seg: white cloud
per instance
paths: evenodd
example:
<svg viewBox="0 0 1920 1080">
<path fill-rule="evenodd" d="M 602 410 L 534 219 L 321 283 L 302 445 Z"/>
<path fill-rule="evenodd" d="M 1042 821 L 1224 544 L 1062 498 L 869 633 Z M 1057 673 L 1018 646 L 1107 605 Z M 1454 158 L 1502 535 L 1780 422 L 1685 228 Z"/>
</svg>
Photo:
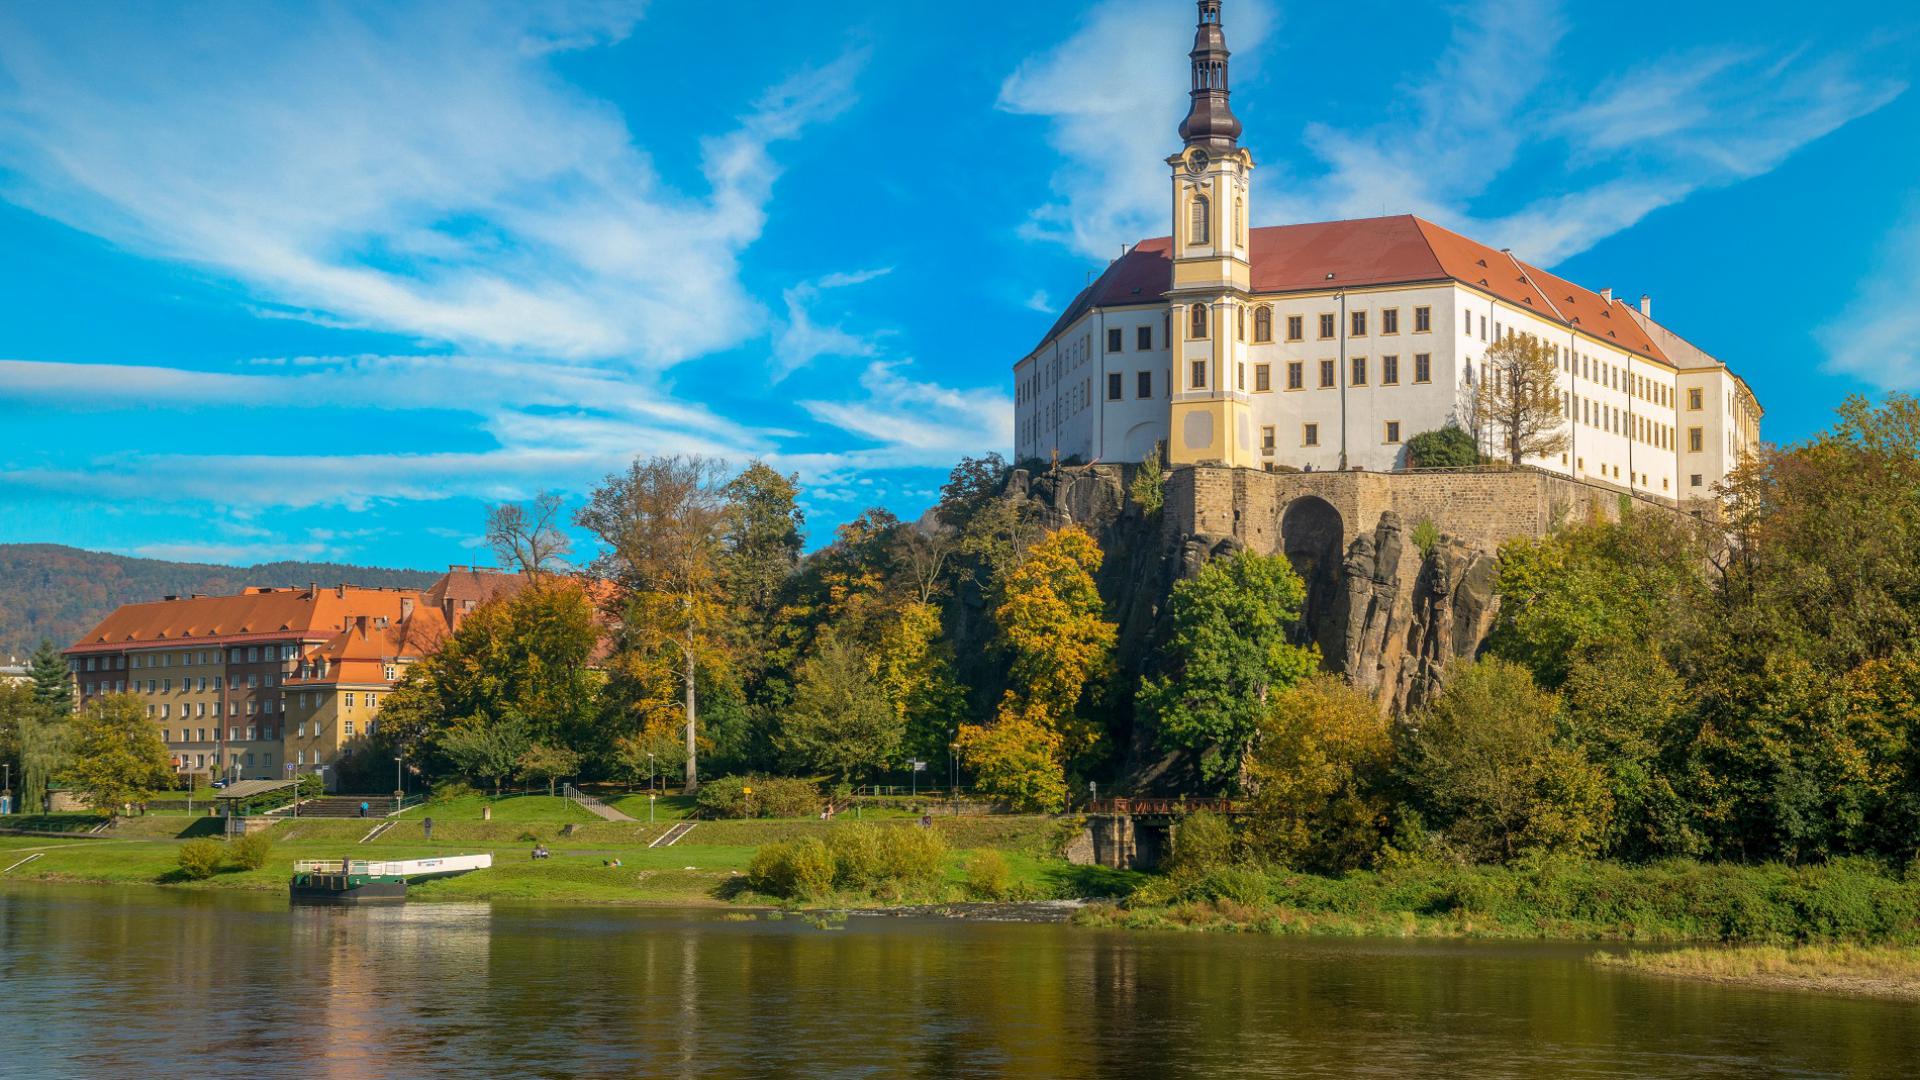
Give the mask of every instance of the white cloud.
<svg viewBox="0 0 1920 1080">
<path fill-rule="evenodd" d="M 192 541 L 146 543 L 134 547 L 131 553 L 140 557 L 173 561 L 242 565 L 285 560 L 313 560 L 334 558 L 340 549 L 328 542 L 245 544 L 229 544 Z"/>
<path fill-rule="evenodd" d="M 874 361 L 867 366 L 860 380 L 865 397 L 848 401 L 803 401 L 799 404 L 815 418 L 877 446 L 836 455 L 783 456 L 784 461 L 803 463 L 816 472 L 847 466 L 890 467 L 949 465 L 960 456 L 1012 444 L 1013 402 L 999 389 L 962 390 L 913 379 L 904 374 L 905 362 Z"/>
<path fill-rule="evenodd" d="M 787 309 L 787 318 L 776 328 L 772 361 L 774 380 L 778 382 L 822 356 L 847 357 L 873 357 L 879 352 L 873 334 L 864 335 L 851 332 L 838 325 L 821 325 L 815 321 L 812 309 L 824 292 L 856 286 L 891 273 L 892 267 L 849 273 L 836 273 L 783 290 L 783 300 Z"/>
<path fill-rule="evenodd" d="M 777 168 L 768 149 L 845 108 L 862 54 L 798 73 L 766 93 L 732 128 L 699 141 L 706 192 L 679 191 L 663 181 L 616 108 L 560 81 L 550 66 L 556 53 L 617 42 L 635 26 L 638 3 L 387 5 L 355 9 L 249 4 L 99 10 L 91 20 L 57 7 L 0 7 L 0 164 L 15 175 L 7 197 L 141 253 L 192 263 L 236 278 L 275 310 L 324 323 L 407 333 L 468 348 L 661 365 L 733 345 L 761 331 L 766 314 L 737 282 L 737 257 L 760 233 Z"/>
<path fill-rule="evenodd" d="M 1310 120 L 1299 133 L 1272 126 L 1245 137 L 1263 161 L 1253 200 L 1257 220 L 1272 223 L 1413 212 L 1550 265 L 1694 194 L 1765 174 L 1801 147 L 1896 98 L 1905 84 L 1862 74 L 1859 53 L 1825 55 L 1732 46 L 1650 57 L 1595 85 L 1576 85 L 1575 30 L 1555 0 L 1491 0 L 1451 11 L 1452 35 L 1427 74 L 1400 96 L 1406 106 L 1369 128 Z M 1001 107 L 1050 119 L 1049 141 L 1069 158 L 1054 179 L 1059 198 L 1023 225 L 1025 235 L 1061 242 L 1088 256 L 1112 257 L 1118 243 L 1166 233 L 1166 157 L 1184 98 L 1167 87 L 1184 85 L 1184 61 L 1171 20 L 1192 18 L 1186 6 L 1107 0 L 1065 42 L 1022 63 L 1002 89 Z M 1227 25 L 1237 72 L 1265 32 L 1264 11 L 1239 5 Z M 1337 103 L 1308 98 L 1293 84 L 1284 98 L 1292 108 L 1321 108 Z M 1497 185 L 1501 205 L 1487 209 Z"/>
<path fill-rule="evenodd" d="M 1112 258 L 1123 244 L 1164 232 L 1167 200 L 1165 158 L 1174 148 L 1171 137 L 1186 109 L 1187 57 L 1169 45 L 1192 37 L 1193 6 L 1156 0 L 1110 0 L 1095 7 L 1071 36 L 1047 52 L 1025 60 L 1001 86 L 997 107 L 1012 113 L 1043 117 L 1049 121 L 1048 141 L 1068 162 L 1051 179 L 1057 200 L 1038 208 L 1021 228 L 1024 236 L 1063 243 L 1082 253 Z M 1229 41 L 1238 55 L 1255 48 L 1264 37 L 1272 19 L 1265 0 L 1234 5 Z M 1235 60 L 1242 74 L 1251 67 L 1246 61 Z"/>
<path fill-rule="evenodd" d="M 1815 335 L 1827 353 L 1826 370 L 1853 376 L 1882 390 L 1920 392 L 1920 308 L 1913 301 L 1920 292 L 1920 205 L 1915 206 L 1898 228 L 1889 235 L 1883 255 L 1855 298 L 1840 315 L 1822 326 Z"/>
</svg>

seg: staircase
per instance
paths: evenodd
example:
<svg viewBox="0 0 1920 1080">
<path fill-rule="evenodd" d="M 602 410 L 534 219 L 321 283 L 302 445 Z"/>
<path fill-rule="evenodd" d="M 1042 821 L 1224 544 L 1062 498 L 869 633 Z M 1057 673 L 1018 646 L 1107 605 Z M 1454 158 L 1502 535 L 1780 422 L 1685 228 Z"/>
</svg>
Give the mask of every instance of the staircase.
<svg viewBox="0 0 1920 1080">
<path fill-rule="evenodd" d="M 361 802 L 368 803 L 367 817 L 372 818 L 384 818 L 394 813 L 396 799 L 390 795 L 349 795 L 327 796 L 305 799 L 300 802 L 297 813 L 300 818 L 359 818 Z M 291 806 L 274 809 L 271 816 L 279 818 L 292 818 L 294 814 Z"/>
<path fill-rule="evenodd" d="M 563 794 L 569 799 L 603 820 L 615 822 L 634 822 L 635 819 L 604 803 L 596 797 L 586 794 L 570 784 L 563 786 Z"/>
</svg>

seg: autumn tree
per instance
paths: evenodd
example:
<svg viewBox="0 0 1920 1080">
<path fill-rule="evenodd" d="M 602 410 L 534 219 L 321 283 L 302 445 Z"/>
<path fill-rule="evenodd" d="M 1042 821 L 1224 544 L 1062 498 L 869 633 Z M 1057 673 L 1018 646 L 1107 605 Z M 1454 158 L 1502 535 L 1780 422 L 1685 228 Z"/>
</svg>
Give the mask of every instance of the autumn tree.
<svg viewBox="0 0 1920 1080">
<path fill-rule="evenodd" d="M 1488 439 L 1511 464 L 1518 465 L 1528 458 L 1546 457 L 1565 451 L 1569 443 L 1556 362 L 1541 340 L 1529 334 L 1510 334 L 1487 348 L 1478 381 L 1471 391 L 1468 407 L 1476 434 Z"/>
<path fill-rule="evenodd" d="M 1094 749 L 1101 732 L 1077 712 L 1088 686 L 1103 679 L 1109 671 L 1117 627 L 1103 617 L 1104 606 L 1093 580 L 1103 556 L 1095 540 L 1078 526 L 1068 525 L 1029 549 L 1025 559 L 1005 577 L 995 615 L 1002 646 L 1010 657 L 1009 685 L 989 731 L 963 724 L 958 740 L 962 757 L 982 789 L 1009 796 L 1013 792 L 997 785 L 1012 785 L 1028 795 L 1058 791 L 1064 799 L 1066 764 Z M 1043 731 L 1048 763 L 1043 769 L 1031 748 L 1000 761 L 1017 747 L 1031 747 Z"/>
<path fill-rule="evenodd" d="M 550 798 L 554 794 L 555 781 L 565 777 L 576 775 L 581 767 L 581 756 L 569 748 L 549 744 L 533 744 L 520 752 L 514 763 L 515 773 L 525 780 L 545 780 Z"/>
<path fill-rule="evenodd" d="M 1246 775 L 1251 812 L 1244 826 L 1249 843 L 1262 854 L 1285 866 L 1335 873 L 1370 865 L 1381 847 L 1389 820 L 1394 744 L 1378 704 L 1337 674 L 1317 674 L 1272 697 L 1260 718 L 1259 734 L 1247 758 Z"/>
<path fill-rule="evenodd" d="M 170 787 L 173 779 L 168 751 L 155 726 L 145 718 L 145 704 L 131 694 L 110 694 L 91 700 L 72 720 L 72 758 L 60 776 L 94 809 L 116 813 L 123 805 L 145 801 L 152 793 Z"/>
<path fill-rule="evenodd" d="M 617 610 L 622 630 L 618 645 L 619 659 L 631 675 L 659 672 L 664 653 L 678 653 L 674 669 L 684 693 L 685 791 L 698 790 L 698 673 L 702 667 L 724 670 L 729 662 L 726 637 L 726 594 L 722 563 L 729 517 L 724 463 L 709 458 L 672 456 L 635 461 L 628 470 L 607 477 L 575 519 L 600 539 L 606 551 L 594 564 L 595 573 L 618 587 Z"/>
<path fill-rule="evenodd" d="M 1558 698 L 1536 686 L 1525 667 L 1492 658 L 1456 667 L 1437 699 L 1413 717 L 1404 730 L 1400 755 L 1404 779 L 1417 795 L 1431 823 L 1471 856 L 1492 861 L 1509 860 L 1525 850 L 1596 852 L 1607 832 L 1613 802 L 1604 780 L 1582 751 L 1558 738 Z"/>
<path fill-rule="evenodd" d="M 498 504 L 488 507 L 485 539 L 501 566 L 527 575 L 536 576 L 557 570 L 571 553 L 571 541 L 562 527 L 565 516 L 564 500 L 558 492 L 544 491 L 527 504 L 511 503 Z"/>
<path fill-rule="evenodd" d="M 939 610 L 928 602 L 912 601 L 897 609 L 883 628 L 876 651 L 878 683 L 901 728 L 904 748 L 911 757 L 932 760 L 949 748 L 966 709 L 965 691 L 955 676 L 952 649 L 943 632 Z"/>
<path fill-rule="evenodd" d="M 1201 776 L 1212 785 L 1233 786 L 1243 757 L 1267 708 L 1269 696 L 1299 682 L 1319 666 L 1317 650 L 1293 644 L 1291 634 L 1305 602 L 1305 586 L 1283 556 L 1267 556 L 1246 550 L 1208 562 L 1196 575 L 1176 583 L 1168 604 L 1173 630 L 1163 650 L 1166 673 L 1142 681 L 1135 700 L 1142 716 L 1156 726 L 1162 746 L 1195 754 Z"/>
</svg>

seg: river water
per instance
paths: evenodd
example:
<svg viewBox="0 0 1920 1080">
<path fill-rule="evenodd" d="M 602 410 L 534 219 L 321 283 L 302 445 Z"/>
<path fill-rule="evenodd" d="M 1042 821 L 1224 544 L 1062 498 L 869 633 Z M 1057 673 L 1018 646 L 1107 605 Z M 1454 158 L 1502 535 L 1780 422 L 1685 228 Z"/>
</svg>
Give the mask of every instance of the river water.
<svg viewBox="0 0 1920 1080">
<path fill-rule="evenodd" d="M 279 896 L 9 885 L 0 891 L 0 1075 L 28 1077 L 490 1076 L 1233 1077 L 1370 1076 L 1400 1077 L 1914 1076 L 1920 1067 L 1920 1005 L 1664 981 L 1593 968 L 1590 946 L 1335 940 L 1091 931 L 1068 926 L 860 916 L 833 930 L 798 921 L 739 921 L 711 911 L 414 904 L 384 909 L 292 908 Z"/>
</svg>

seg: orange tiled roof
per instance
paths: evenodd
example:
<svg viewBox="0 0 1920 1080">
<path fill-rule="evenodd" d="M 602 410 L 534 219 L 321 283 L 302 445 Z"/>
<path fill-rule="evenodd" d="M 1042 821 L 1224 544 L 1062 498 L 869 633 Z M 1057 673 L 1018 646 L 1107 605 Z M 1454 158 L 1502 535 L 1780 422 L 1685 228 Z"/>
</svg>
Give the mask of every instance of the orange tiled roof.
<svg viewBox="0 0 1920 1080">
<path fill-rule="evenodd" d="M 1630 315 L 1626 306 L 1495 249 L 1412 215 L 1255 228 L 1250 233 L 1251 287 L 1256 294 L 1314 291 L 1351 287 L 1455 281 L 1649 359 L 1672 363 Z M 1078 294 L 1041 341 L 1049 341 L 1091 308 L 1158 302 L 1171 285 L 1171 237 L 1146 239 L 1115 260 L 1095 282 Z"/>
<path fill-rule="evenodd" d="M 359 615 L 399 622 L 408 601 L 414 611 L 427 604 L 425 594 L 419 591 L 340 586 L 327 588 L 251 587 L 239 594 L 224 596 L 197 596 L 120 606 L 69 648 L 67 652 L 93 652 L 178 645 L 222 644 L 240 641 L 276 639 L 323 640 L 338 633 Z"/>
</svg>

